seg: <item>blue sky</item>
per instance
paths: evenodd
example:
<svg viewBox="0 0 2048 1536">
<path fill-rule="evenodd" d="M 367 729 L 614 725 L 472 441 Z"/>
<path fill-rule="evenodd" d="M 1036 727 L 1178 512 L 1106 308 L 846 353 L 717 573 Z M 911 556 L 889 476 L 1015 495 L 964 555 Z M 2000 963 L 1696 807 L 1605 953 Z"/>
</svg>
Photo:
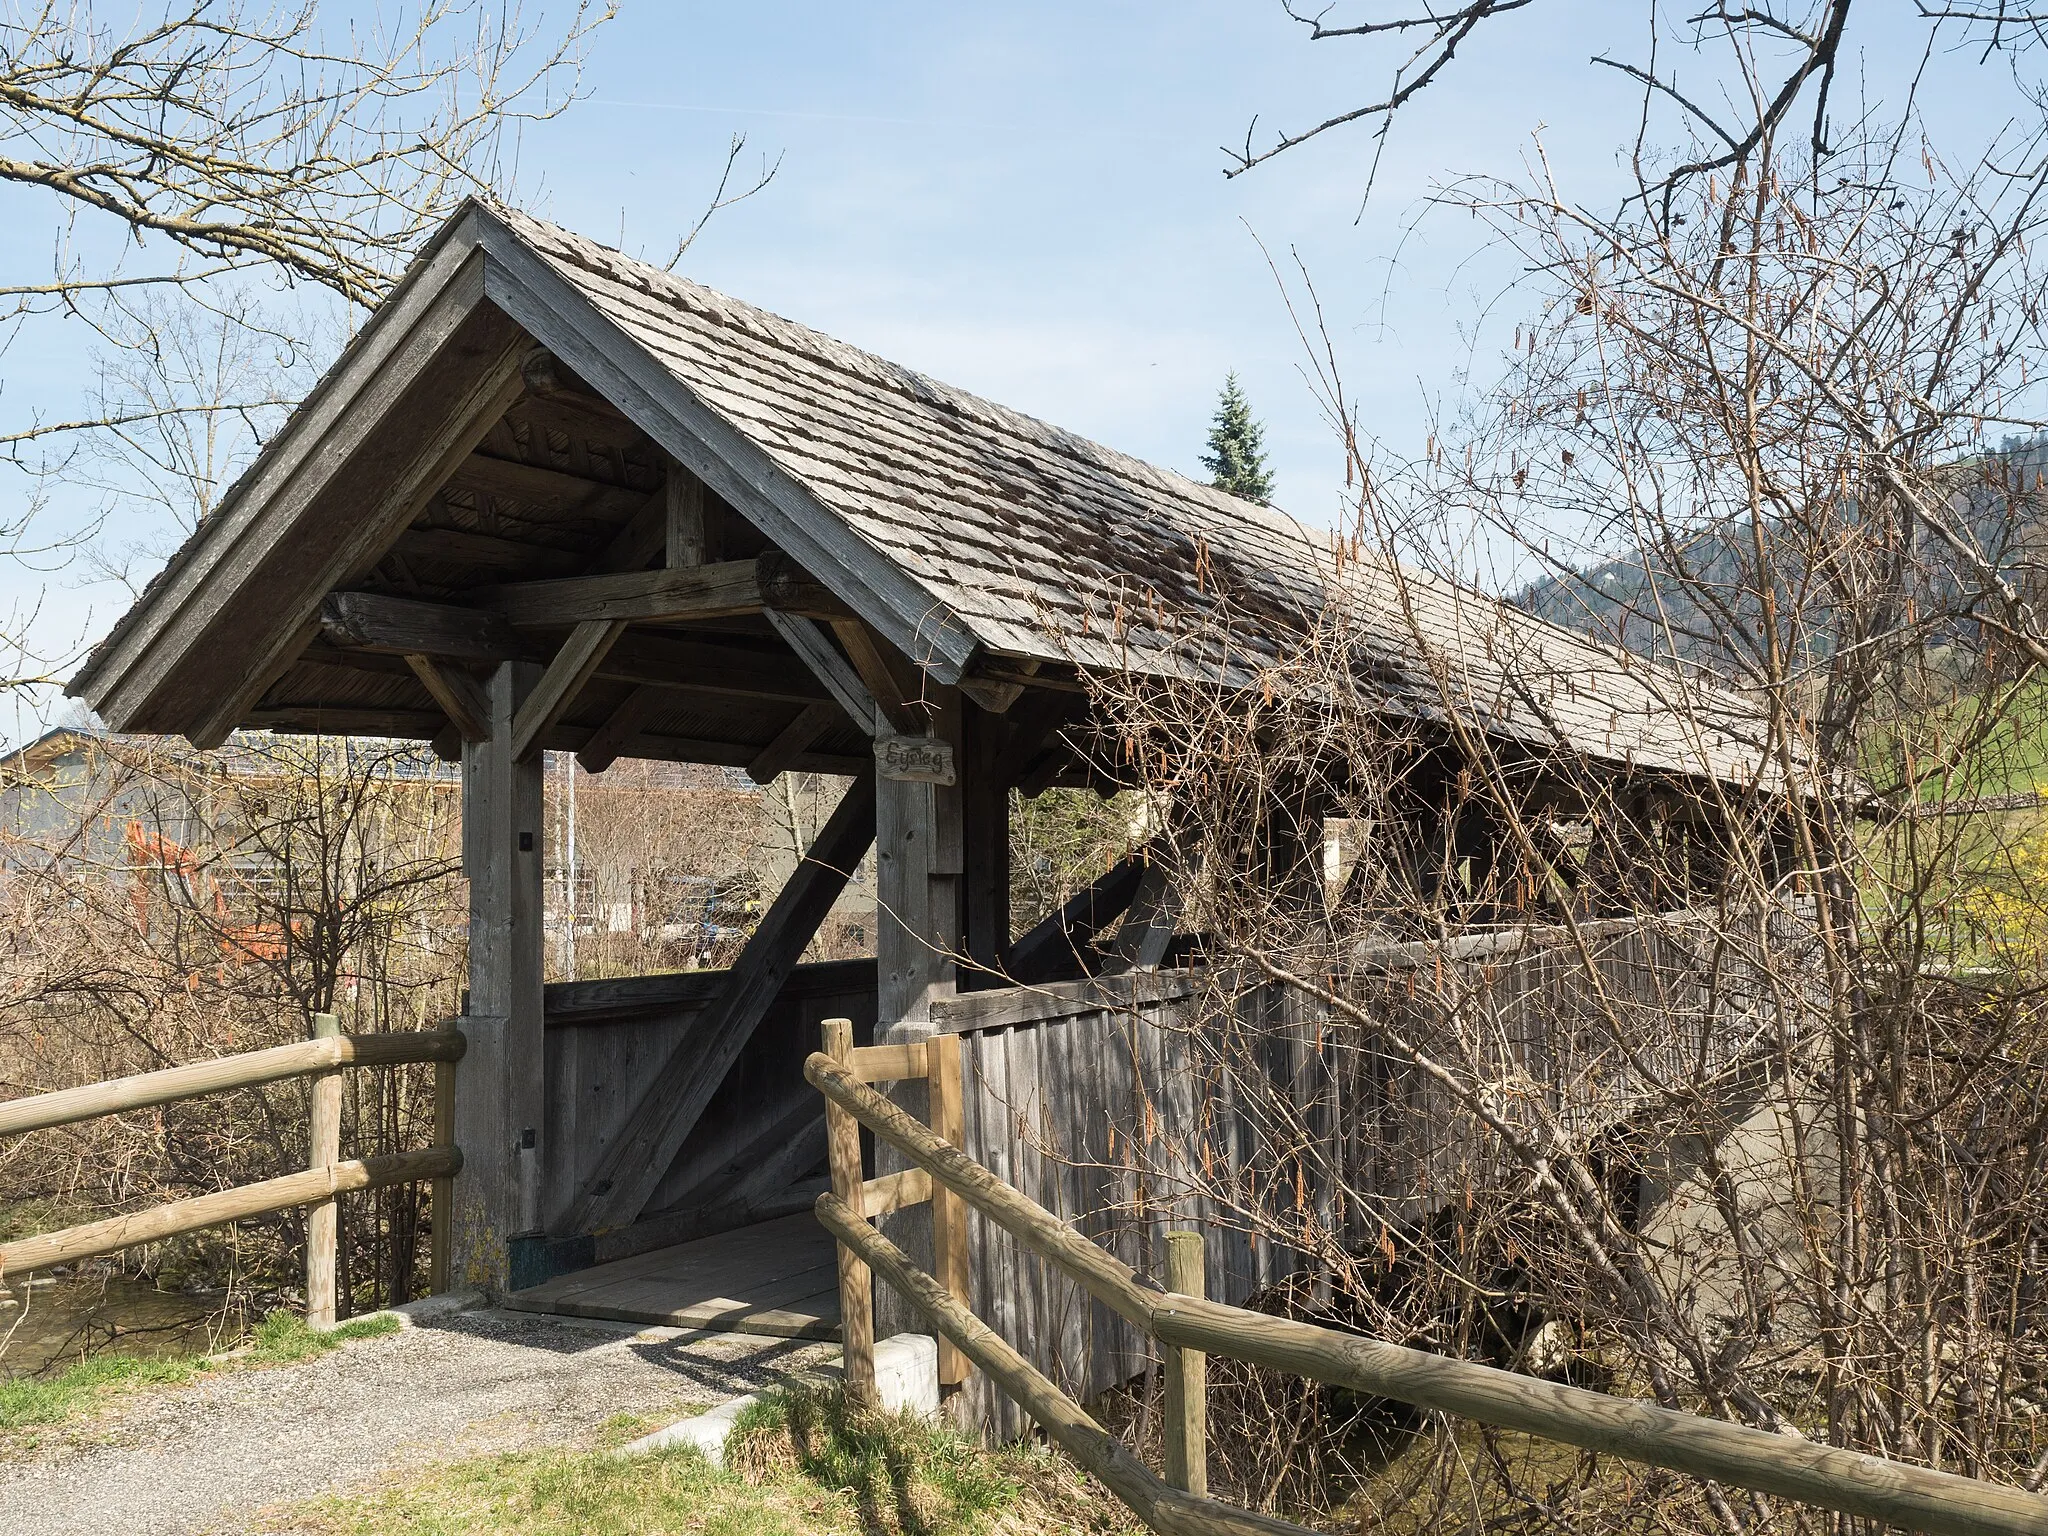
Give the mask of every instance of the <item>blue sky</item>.
<svg viewBox="0 0 2048 1536">
<path fill-rule="evenodd" d="M 1568 193 L 1601 204 L 1622 190 L 1621 148 L 1633 127 L 1635 96 L 1619 76 L 1586 63 L 1626 0 L 1561 0 L 1504 17 L 1461 52 L 1455 71 L 1405 111 L 1369 206 L 1359 213 L 1373 141 L 1358 127 L 1327 135 L 1233 181 L 1223 177 L 1225 141 L 1241 141 L 1249 121 L 1298 129 L 1383 88 L 1385 57 L 1344 42 L 1311 43 L 1274 0 L 1036 0 L 1031 5 L 942 5 L 930 0 L 771 0 L 745 5 L 628 0 L 590 46 L 584 99 L 558 120 L 529 127 L 514 148 L 518 197 L 539 212 L 633 252 L 663 260 L 706 202 L 733 132 L 782 166 L 764 193 L 715 217 L 680 269 L 699 280 L 1116 447 L 1193 474 L 1222 376 L 1235 368 L 1265 424 L 1282 505 L 1311 522 L 1329 522 L 1343 502 L 1343 459 L 1300 372 L 1304 357 L 1266 258 L 1301 259 L 1317 286 L 1362 423 L 1397 454 L 1420 450 L 1432 406 L 1455 408 L 1466 373 L 1483 385 L 1528 303 L 1510 267 L 1465 217 L 1424 214 L 1430 188 L 1462 173 L 1518 173 L 1537 132 Z M 18 563 L 0 579 L 0 600 L 40 607 L 35 632 L 56 651 L 103 631 L 128 598 L 75 563 L 53 577 Z M 0 362 L 15 405 L 30 391 L 53 411 L 86 382 L 82 335 L 13 353 Z M 1856 67 L 1880 99 L 1919 44 L 1904 5 L 1871 25 Z M 50 206 L 33 193 L 0 190 L 0 251 L 47 251 Z M 109 538 L 146 536 L 156 511 L 117 506 Z M 1943 109 L 1971 119 L 1986 108 L 1968 90 L 1943 97 Z M 17 740 L 48 711 L 32 704 L 14 722 Z"/>
</svg>

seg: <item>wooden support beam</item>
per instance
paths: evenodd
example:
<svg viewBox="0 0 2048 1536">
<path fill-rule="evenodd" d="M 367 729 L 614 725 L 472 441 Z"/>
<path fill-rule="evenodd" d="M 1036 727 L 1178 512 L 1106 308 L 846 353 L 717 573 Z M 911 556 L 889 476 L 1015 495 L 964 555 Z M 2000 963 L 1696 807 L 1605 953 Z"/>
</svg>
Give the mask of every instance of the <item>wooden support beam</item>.
<svg viewBox="0 0 2048 1536">
<path fill-rule="evenodd" d="M 642 570 L 663 547 L 666 534 L 667 498 L 665 489 L 648 497 L 637 512 L 621 527 L 606 547 L 586 569 L 586 574 L 594 575 Z"/>
<path fill-rule="evenodd" d="M 509 661 L 492 676 L 492 737 L 463 749 L 462 867 L 469 887 L 468 1011 L 459 1024 L 469 1046 L 456 1086 L 456 1136 L 467 1160 L 465 1176 L 456 1182 L 451 1239 L 452 1286 L 504 1290 L 511 1279 L 511 1240 L 538 1221 L 533 1206 L 545 1127 L 542 1077 L 544 1013 L 542 909 L 543 838 L 541 764 L 516 761 L 510 749 L 514 718 L 538 677 L 536 665 Z"/>
<path fill-rule="evenodd" d="M 965 710 L 962 757 L 960 762 L 964 855 L 962 914 L 965 955 L 983 973 L 982 984 L 996 984 L 1010 936 L 1010 872 L 1009 797 L 1005 758 L 1006 739 L 1014 733 L 1003 719 L 976 706 Z"/>
<path fill-rule="evenodd" d="M 370 496 L 367 511 L 351 504 L 349 532 L 335 541 L 320 564 L 293 576 L 288 594 L 259 587 L 269 601 L 285 603 L 306 615 L 296 629 L 243 658 L 239 682 L 213 686 L 212 704 L 186 735 L 202 751 L 220 745 L 288 669 L 319 629 L 318 595 L 334 590 L 353 569 L 374 558 L 374 550 L 395 541 L 445 483 L 452 469 L 463 460 L 524 390 L 517 371 L 525 351 L 516 347 L 507 349 L 465 388 L 452 393 L 452 404 L 427 433 L 382 497 Z M 365 489 L 343 476 L 360 502 Z"/>
<path fill-rule="evenodd" d="M 477 606 L 495 612 L 515 627 L 562 626 L 601 618 L 651 622 L 678 622 L 757 615 L 766 610 L 830 617 L 843 616 L 844 609 L 831 594 L 772 551 L 754 559 L 726 561 L 689 568 L 621 572 L 544 581 L 512 583 L 480 589 L 473 594 Z"/>
<path fill-rule="evenodd" d="M 635 688 L 612 712 L 577 755 L 578 764 L 587 773 L 602 773 L 620 757 L 624 756 L 647 722 L 656 713 L 663 696 L 662 690 L 656 686 L 644 685 Z"/>
<path fill-rule="evenodd" d="M 574 1235 L 627 1225 L 640 1216 L 705 1107 L 765 1015 L 875 836 L 875 782 L 871 775 L 856 779 L 736 960 L 723 987 L 698 1017 L 687 1049 L 677 1051 L 648 1084 L 614 1136 L 564 1219 L 561 1235 Z"/>
<path fill-rule="evenodd" d="M 764 605 L 756 561 L 742 560 L 682 570 L 662 569 L 509 584 L 478 590 L 477 603 L 516 627 L 561 626 L 600 620 L 672 622 L 759 614 Z"/>
<path fill-rule="evenodd" d="M 647 491 L 590 479 L 549 468 L 474 452 L 455 468 L 450 483 L 458 488 L 510 499 L 569 515 L 609 519 L 631 515 L 647 500 Z"/>
<path fill-rule="evenodd" d="M 578 624 L 519 709 L 513 724 L 512 750 L 515 761 L 523 762 L 539 752 L 542 738 L 567 713 L 604 656 L 626 628 L 623 620 L 592 620 Z"/>
<path fill-rule="evenodd" d="M 522 645 L 516 633 L 497 615 L 468 608 L 364 592 L 335 592 L 323 601 L 320 621 L 329 641 L 341 647 L 404 656 L 419 654 L 446 660 L 497 664 L 522 656 Z"/>
<path fill-rule="evenodd" d="M 877 702 L 853 667 L 838 653 L 819 626 L 807 618 L 769 610 L 764 617 L 856 724 L 869 734 L 875 734 L 879 726 Z"/>
<path fill-rule="evenodd" d="M 748 776 L 758 784 L 768 784 L 789 768 L 827 731 L 841 719 L 841 710 L 836 704 L 822 701 L 805 706 L 747 768 Z"/>
<path fill-rule="evenodd" d="M 1180 909 L 1178 893 L 1163 862 L 1156 859 L 1147 863 L 1126 915 L 1099 974 L 1118 974 L 1128 970 L 1157 968 L 1171 944 Z"/>
<path fill-rule="evenodd" d="M 488 738 L 490 729 L 490 705 L 487 693 L 469 674 L 456 665 L 446 664 L 429 654 L 407 654 L 406 663 L 442 710 L 463 741 L 480 742 Z"/>
<path fill-rule="evenodd" d="M 964 860 L 961 785 L 884 778 L 878 782 L 876 849 L 878 1001 L 878 1040 L 894 1025 L 927 1021 L 931 1002 L 957 990 L 956 966 L 962 943 L 960 896 Z M 948 745 L 957 764 L 960 756 L 962 707 L 956 690 L 932 686 L 933 738 Z"/>
<path fill-rule="evenodd" d="M 876 1408 L 874 1290 L 870 1270 L 847 1244 L 841 1243 L 836 1247 L 841 1317 L 843 1382 L 848 1401 L 860 1408 Z M 829 1099 L 825 1103 L 830 1178 L 833 1192 L 851 1219 L 863 1228 L 868 1227 L 860 1125 L 844 1107 Z M 851 1020 L 825 1019 L 822 1028 L 822 1053 L 843 1063 L 853 1051 Z"/>
<path fill-rule="evenodd" d="M 864 685 L 898 732 L 911 735 L 924 731 L 929 711 L 913 708 L 913 702 L 921 697 L 921 679 L 907 663 L 899 663 L 893 652 L 875 637 L 872 631 L 857 618 L 836 620 L 831 626 Z"/>
<path fill-rule="evenodd" d="M 728 1126 L 708 1146 L 701 1137 L 692 1148 L 692 1173 L 682 1184 L 664 1192 L 663 1211 L 699 1208 L 765 1206 L 780 1202 L 793 1183 L 823 1163 L 826 1155 L 823 1103 L 818 1092 L 802 1080 L 786 1085 L 781 1095 L 754 1107 L 756 1113 Z"/>
<path fill-rule="evenodd" d="M 668 634 L 641 632 L 626 634 L 606 656 L 595 675 L 604 680 L 709 693 L 808 703 L 831 697 L 808 667 L 785 655 Z"/>
<path fill-rule="evenodd" d="M 1134 856 L 1121 861 L 1011 945 L 1006 967 L 1012 982 L 1027 985 L 1082 973 L 1083 952 L 1091 940 L 1130 907 L 1148 866 L 1143 858 Z"/>
<path fill-rule="evenodd" d="M 703 483 L 679 465 L 670 464 L 665 485 L 665 534 L 666 564 L 671 570 L 705 565 L 707 559 L 704 490 Z"/>
</svg>

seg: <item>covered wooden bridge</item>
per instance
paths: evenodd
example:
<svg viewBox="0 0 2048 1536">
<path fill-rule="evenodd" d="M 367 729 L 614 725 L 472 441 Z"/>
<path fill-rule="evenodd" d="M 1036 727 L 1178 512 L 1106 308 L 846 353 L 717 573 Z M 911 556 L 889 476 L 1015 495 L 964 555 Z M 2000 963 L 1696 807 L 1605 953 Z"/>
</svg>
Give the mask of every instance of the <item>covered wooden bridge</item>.
<svg viewBox="0 0 2048 1536">
<path fill-rule="evenodd" d="M 505 1292 L 544 1286 L 564 1306 L 577 1273 L 638 1253 L 643 1289 L 665 1274 L 655 1249 L 741 1228 L 781 1277 L 756 1310 L 793 1310 L 832 1281 L 774 1255 L 811 1240 L 804 1209 L 825 1155 L 820 1103 L 800 1072 L 825 1017 L 851 1017 L 861 1038 L 964 1037 L 969 1148 L 1050 1207 L 1079 1219 L 1114 1202 L 1098 1144 L 1142 1084 L 1175 1112 L 1171 1041 L 1140 1026 L 1186 994 L 1170 910 L 1130 864 L 1032 934 L 1013 938 L 1009 909 L 1009 794 L 1107 781 L 1111 756 L 1091 750 L 1090 672 L 1195 675 L 1228 663 L 1195 641 L 1222 587 L 1274 647 L 1320 606 L 1330 577 L 1327 541 L 1285 517 L 1097 446 L 525 216 L 472 204 L 453 219 L 235 488 L 96 650 L 70 688 L 118 730 L 181 733 L 203 748 L 242 728 L 422 739 L 460 760 L 470 913 L 468 1053 L 459 1070 L 456 1280 Z M 624 756 L 850 776 L 853 786 L 731 970 L 544 986 L 542 752 L 552 748 L 597 772 Z M 1450 587 L 1418 586 L 1382 636 L 1389 696 L 1430 687 L 1409 661 L 1417 624 L 1477 681 L 1490 730 L 1529 733 L 1638 777 L 1740 774 L 1751 755 L 1738 719 L 1675 741 L 1660 693 L 1599 647 Z M 1068 1375 L 1114 1377 L 1114 1348 L 1059 1319 L 1042 1277 L 977 1225 L 971 1248 L 983 1315 L 1013 1320 Z M 880 906 L 875 960 L 799 966 L 807 941 L 872 845 Z M 1212 1292 L 1235 1301 L 1261 1279 L 1262 1260 L 1215 1239 Z"/>
</svg>

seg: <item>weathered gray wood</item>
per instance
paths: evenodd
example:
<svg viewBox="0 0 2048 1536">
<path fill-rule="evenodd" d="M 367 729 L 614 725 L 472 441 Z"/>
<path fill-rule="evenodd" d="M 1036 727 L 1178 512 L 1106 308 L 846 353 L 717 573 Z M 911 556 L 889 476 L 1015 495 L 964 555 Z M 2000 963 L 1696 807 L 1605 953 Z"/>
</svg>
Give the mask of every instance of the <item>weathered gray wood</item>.
<svg viewBox="0 0 2048 1536">
<path fill-rule="evenodd" d="M 985 974 L 973 979 L 983 984 L 1000 975 L 1010 939 L 1010 840 L 1008 778 L 1002 757 L 1009 729 L 1004 721 L 978 705 L 964 710 L 963 745 L 960 763 L 963 844 L 962 921 L 965 956 Z"/>
<path fill-rule="evenodd" d="M 667 566 L 671 568 L 696 567 L 706 563 L 707 553 L 703 482 L 679 465 L 671 464 L 665 484 L 665 554 Z"/>
<path fill-rule="evenodd" d="M 306 1322 L 313 1328 L 332 1327 L 337 1314 L 338 1206 L 331 1198 L 311 1204 L 306 1211 Z M 313 1078 L 310 1097 L 308 1169 L 318 1173 L 341 1162 L 340 1149 L 343 1082 L 338 1069 Z M 339 1018 L 330 1012 L 313 1015 L 314 1039 L 337 1039 L 341 1034 Z"/>
<path fill-rule="evenodd" d="M 913 701 L 922 702 L 921 678 L 915 668 L 902 661 L 857 617 L 836 620 L 831 627 L 867 691 L 896 731 L 912 735 L 922 730 L 927 722 L 920 711 L 912 707 Z"/>
<path fill-rule="evenodd" d="M 411 568 L 423 562 L 456 567 L 472 580 L 480 572 L 495 580 L 517 575 L 532 577 L 573 574 L 584 569 L 584 557 L 577 551 L 461 529 L 412 527 L 402 535 L 392 551 Z"/>
<path fill-rule="evenodd" d="M 959 915 L 961 790 L 957 787 L 882 779 L 877 782 L 876 872 L 879 1015 L 885 1027 L 928 1019 L 933 1001 L 956 992 L 955 967 L 962 940 Z M 958 698 L 954 694 L 949 711 L 957 724 Z"/>
<path fill-rule="evenodd" d="M 565 1218 L 564 1231 L 577 1234 L 629 1223 L 639 1216 L 704 1107 L 764 1015 L 874 838 L 874 780 L 866 776 L 850 785 L 840 803 L 742 951 L 717 998 L 706 1007 L 688 1052 L 678 1052 L 649 1084 Z"/>
<path fill-rule="evenodd" d="M 955 1033 L 1054 1022 L 1091 1014 L 1156 1008 L 1186 998 L 1194 989 L 1189 971 L 1178 970 L 1089 978 L 960 994 L 934 1002 L 931 1017 L 936 1028 Z"/>
<path fill-rule="evenodd" d="M 253 709 L 245 713 L 241 723 L 248 728 L 268 730 L 283 734 L 355 735 L 434 741 L 447 727 L 446 717 L 438 710 L 368 709 L 312 705 Z"/>
<path fill-rule="evenodd" d="M 510 344 L 474 376 L 470 386 L 434 403 L 445 407 L 445 415 L 428 419 L 415 448 L 371 503 L 368 513 L 347 523 L 338 546 L 305 577 L 289 609 L 297 620 L 292 628 L 251 649 L 236 678 L 226 681 L 213 704 L 185 734 L 201 749 L 219 745 L 303 649 L 318 627 L 318 610 L 325 593 L 338 586 L 373 552 L 388 549 L 444 484 L 451 469 L 467 455 L 523 391 L 517 370 L 526 348 Z M 237 583 L 245 600 L 255 585 Z"/>
<path fill-rule="evenodd" d="M 628 632 L 609 651 L 595 674 L 605 680 L 685 689 L 695 692 L 811 703 L 831 697 L 807 667 L 787 656 L 666 634 Z"/>
<path fill-rule="evenodd" d="M 740 560 L 686 569 L 660 569 L 517 583 L 479 589 L 475 595 L 478 604 L 495 612 L 514 626 L 564 626 L 599 620 L 660 622 L 723 618 L 761 613 L 764 605 L 756 560 Z"/>
<path fill-rule="evenodd" d="M 264 564 L 337 471 L 352 458 L 411 388 L 432 371 L 433 360 L 472 320 L 484 295 L 484 262 L 474 247 L 474 231 L 457 220 L 435 238 L 336 365 L 203 525 L 187 556 L 168 567 L 149 604 L 115 635 L 75 684 L 101 713 L 127 721 L 160 704 L 165 685 L 193 654 L 209 624 L 229 600 L 230 577 Z"/>
<path fill-rule="evenodd" d="M 835 726 L 842 717 L 842 711 L 836 704 L 822 701 L 806 705 L 778 735 L 747 767 L 748 776 L 758 784 L 767 784 L 786 771 L 823 735 Z"/>
<path fill-rule="evenodd" d="M 468 661 L 493 664 L 518 658 L 524 653 L 518 634 L 497 615 L 480 610 L 368 592 L 333 592 L 324 599 L 321 609 L 322 626 L 333 644 L 393 655 L 423 654 L 452 661 Z"/>
<path fill-rule="evenodd" d="M 518 501 L 566 516 L 587 516 L 606 521 L 631 517 L 645 502 L 649 492 L 510 459 L 501 459 L 482 452 L 472 452 L 454 468 L 449 483 L 458 488 Z"/>
<path fill-rule="evenodd" d="M 585 571 L 591 575 L 640 570 L 664 547 L 667 528 L 667 495 L 665 488 L 645 499 L 639 509 L 619 530 Z"/>
<path fill-rule="evenodd" d="M 314 1039 L 0 1102 L 0 1136 L 17 1135 L 86 1120 L 350 1066 L 371 1066 L 458 1059 L 465 1045 L 460 1035 L 450 1031 L 421 1031 Z"/>
<path fill-rule="evenodd" d="M 456 1112 L 458 1140 L 469 1160 L 467 1173 L 456 1185 L 451 1264 L 456 1286 L 501 1292 L 509 1280 L 509 1241 L 533 1220 L 540 1160 L 544 1157 L 542 878 L 544 866 L 541 762 L 517 762 L 511 751 L 513 723 L 539 669 L 528 662 L 501 664 L 491 681 L 492 739 L 465 747 L 463 766 L 463 863 L 469 886 L 469 1013 L 461 1025 L 470 1047 L 459 1079 Z"/>
<path fill-rule="evenodd" d="M 515 761 L 523 761 L 538 754 L 541 740 L 569 711 L 601 661 L 627 627 L 622 619 L 596 619 L 578 623 L 518 709 L 512 728 L 512 750 Z"/>
<path fill-rule="evenodd" d="M 417 678 L 439 705 L 463 741 L 478 742 L 488 739 L 490 727 L 490 706 L 487 694 L 465 670 L 426 654 L 409 654 L 404 658 Z"/>
<path fill-rule="evenodd" d="M 806 1075 L 832 1100 L 1038 1253 L 1054 1259 L 1103 1302 L 1166 1344 L 1249 1361 L 1330 1384 L 1861 1517 L 1950 1536 L 1987 1532 L 2048 1533 L 2048 1499 L 2024 1491 L 1728 1423 L 1236 1307 L 1148 1289 L 1129 1268 L 944 1142 L 821 1055 L 806 1064 Z M 937 1320 L 955 1305 L 936 1282 L 915 1272 L 847 1212 L 820 1198 L 819 1219 L 899 1288 L 911 1287 L 920 1309 Z"/>
<path fill-rule="evenodd" d="M 764 617 L 854 722 L 871 735 L 877 730 L 878 708 L 874 698 L 851 665 L 837 652 L 818 625 L 806 618 L 770 610 Z"/>
<path fill-rule="evenodd" d="M 578 764 L 588 773 L 602 773 L 621 756 L 627 756 L 646 723 L 658 712 L 664 692 L 656 686 L 642 685 L 634 689 L 607 717 L 577 755 Z"/>
<path fill-rule="evenodd" d="M 486 295 L 559 355 L 662 446 L 805 568 L 828 576 L 833 589 L 858 611 L 871 615 L 893 645 L 907 652 L 933 652 L 942 678 L 955 677 L 974 653 L 974 641 L 950 615 L 933 612 L 927 591 L 824 507 L 811 489 L 778 465 L 761 447 L 705 403 L 651 355 L 625 341 L 617 322 L 603 313 L 503 221 L 479 225 L 479 239 L 491 257 L 485 271 Z"/>
<path fill-rule="evenodd" d="M 546 990 L 547 1025 L 550 1030 L 592 1027 L 704 1007 L 723 990 L 731 973 L 723 968 L 547 984 Z M 875 964 L 871 958 L 809 963 L 794 967 L 781 992 L 784 1000 L 832 999 L 848 994 L 873 992 Z"/>
<path fill-rule="evenodd" d="M 1177 890 L 1162 859 L 1149 860 L 1121 927 L 1106 951 L 1101 974 L 1113 974 L 1134 969 L 1154 969 L 1163 961 L 1172 941 L 1180 908 Z"/>
<path fill-rule="evenodd" d="M 1027 984 L 1055 977 L 1080 966 L 1080 958 L 1092 939 L 1129 908 L 1148 865 L 1143 856 L 1131 856 L 1118 863 L 1013 944 L 1005 964 L 1013 981 Z"/>
<path fill-rule="evenodd" d="M 328 1200 L 340 1193 L 453 1175 L 463 1166 L 460 1152 L 444 1147 L 345 1161 L 62 1230 L 0 1244 L 0 1279 L 10 1280 L 56 1266 L 71 1264 L 224 1224 Z"/>
</svg>

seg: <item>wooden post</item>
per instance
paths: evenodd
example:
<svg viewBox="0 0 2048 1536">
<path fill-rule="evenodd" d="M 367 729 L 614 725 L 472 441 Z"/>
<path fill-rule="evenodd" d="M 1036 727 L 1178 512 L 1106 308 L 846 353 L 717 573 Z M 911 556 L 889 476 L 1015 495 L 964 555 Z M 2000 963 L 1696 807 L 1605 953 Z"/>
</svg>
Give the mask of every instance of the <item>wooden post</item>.
<svg viewBox="0 0 2048 1536">
<path fill-rule="evenodd" d="M 845 1388 L 849 1402 L 870 1407 L 877 1403 L 874 1358 L 873 1286 L 869 1267 L 843 1242 L 837 1248 Z M 859 1124 L 847 1110 L 828 1099 L 826 1103 L 828 1154 L 832 1191 L 858 1217 L 865 1217 L 863 1172 Z M 838 1017 L 823 1021 L 823 1053 L 844 1065 L 853 1051 L 852 1021 Z"/>
<path fill-rule="evenodd" d="M 337 1320 L 338 1204 L 333 1197 L 309 1206 L 306 1217 L 307 1263 L 306 1292 L 306 1321 L 314 1328 L 331 1328 Z M 314 1171 L 339 1163 L 343 1082 L 340 1070 L 334 1070 L 312 1078 L 308 1168 Z M 313 1014 L 314 1038 L 330 1038 L 340 1034 L 339 1017 L 330 1013 Z"/>
<path fill-rule="evenodd" d="M 434 1179 L 430 1186 L 431 1241 L 429 1287 L 431 1294 L 445 1294 L 450 1288 L 450 1270 L 454 1217 L 452 1176 Z M 438 1060 L 434 1065 L 433 1144 L 438 1147 L 455 1145 L 456 1062 Z"/>
<path fill-rule="evenodd" d="M 933 1240 L 936 1276 L 965 1308 L 972 1308 L 969 1279 L 967 1206 L 957 1193 L 935 1183 L 932 1195 Z M 964 1149 L 960 1038 L 957 1034 L 941 1033 L 926 1043 L 931 1125 L 935 1134 L 952 1146 Z M 937 1369 L 942 1388 L 964 1383 L 969 1367 L 966 1355 L 949 1339 L 940 1337 Z"/>
<path fill-rule="evenodd" d="M 956 958 L 961 948 L 960 892 L 963 861 L 962 786 L 881 778 L 877 782 L 876 885 L 877 889 L 878 1041 L 899 1039 L 894 1029 L 904 1023 L 921 1025 L 899 1038 L 921 1038 L 928 1033 L 931 1000 L 955 993 Z M 961 706 L 957 690 L 930 685 L 925 703 L 935 706 L 931 733 L 951 746 L 956 766 L 961 758 Z"/>
<path fill-rule="evenodd" d="M 459 1026 L 469 1043 L 455 1093 L 455 1135 L 465 1159 L 463 1176 L 453 1188 L 449 1283 L 454 1288 L 503 1293 L 512 1281 L 512 1241 L 525 1227 L 521 1196 L 528 1165 L 540 1158 L 543 1099 L 542 875 L 545 855 L 542 816 L 543 760 L 515 761 L 513 721 L 541 671 L 531 662 L 500 664 L 490 683 L 492 737 L 463 748 L 463 868 L 469 884 L 469 1007 Z"/>
<path fill-rule="evenodd" d="M 1164 1474 L 1167 1482 L 1196 1496 L 1206 1496 L 1206 1359 L 1200 1351 L 1168 1345 L 1163 1347 L 1165 1370 L 1164 1432 L 1165 1436 Z M 1200 1232 L 1176 1231 L 1168 1234 L 1167 1286 L 1169 1291 L 1199 1299 L 1205 1297 L 1204 1238 Z"/>
</svg>

